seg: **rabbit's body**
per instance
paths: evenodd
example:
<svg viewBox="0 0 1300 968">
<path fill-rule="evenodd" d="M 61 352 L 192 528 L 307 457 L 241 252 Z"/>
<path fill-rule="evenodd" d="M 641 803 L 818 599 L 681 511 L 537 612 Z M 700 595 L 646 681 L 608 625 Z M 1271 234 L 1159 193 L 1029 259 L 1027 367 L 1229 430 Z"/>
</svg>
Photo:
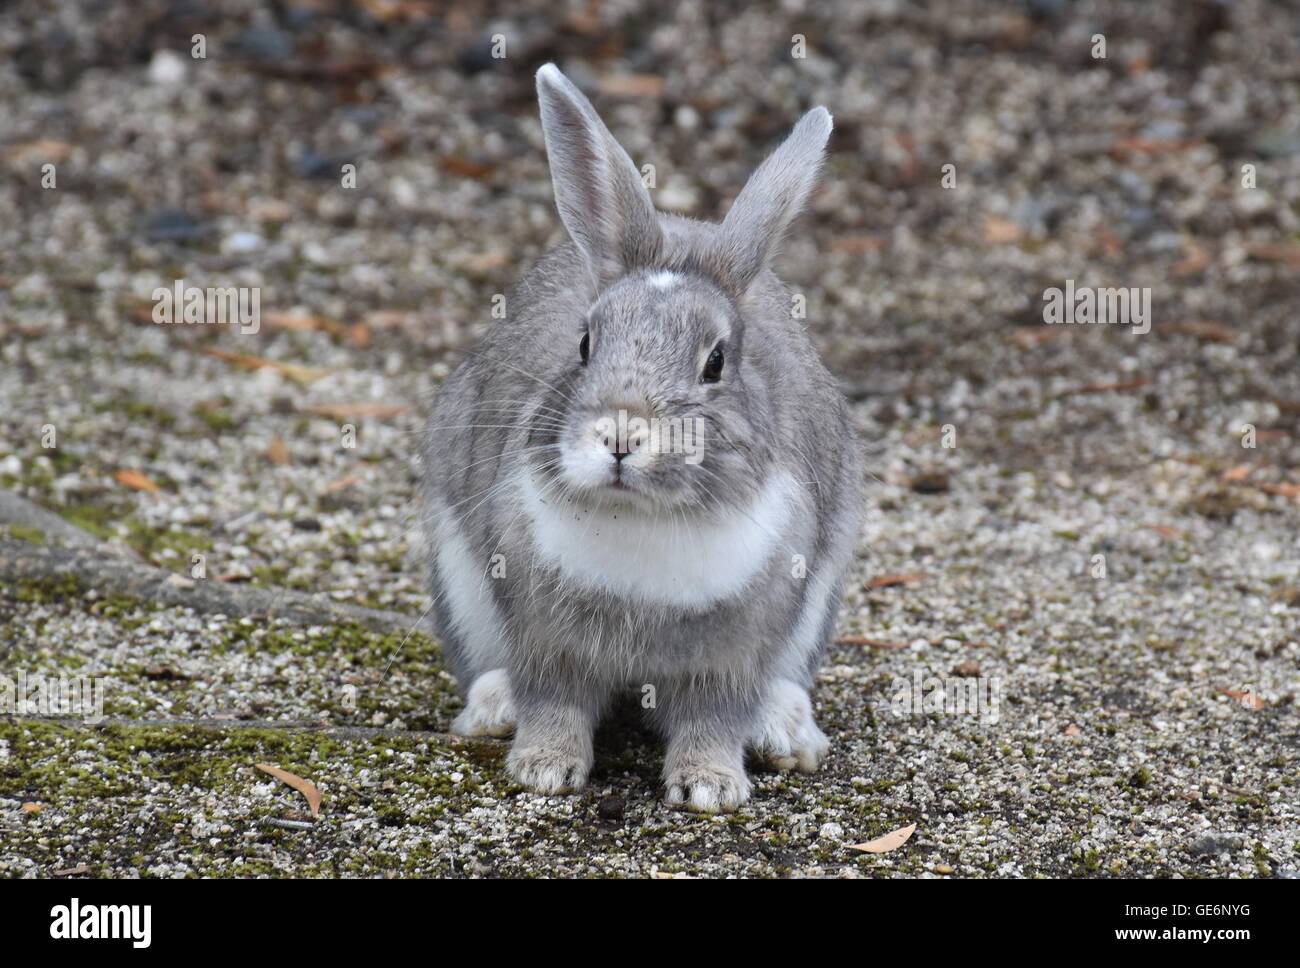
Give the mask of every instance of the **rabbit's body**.
<svg viewBox="0 0 1300 968">
<path fill-rule="evenodd" d="M 808 689 L 836 616 L 840 584 L 861 526 L 860 459 L 845 402 L 792 314 L 790 293 L 766 267 L 766 251 L 738 255 L 733 229 L 645 211 L 616 211 L 623 227 L 643 218 L 605 266 L 592 239 L 601 226 L 567 224 L 577 241 L 555 248 L 524 279 L 478 349 L 445 383 L 434 411 L 426 457 L 436 623 L 468 702 L 455 727 L 465 733 L 518 733 L 507 764 L 521 783 L 549 792 L 581 786 L 591 765 L 591 733 L 605 705 L 620 692 L 632 690 L 669 739 L 665 776 L 670 800 L 706 810 L 733 808 L 748 795 L 743 749 L 754 749 L 778 767 L 814 769 L 827 745 L 812 719 Z M 615 409 L 653 417 L 679 416 L 701 430 L 702 458 L 696 464 L 632 443 L 594 442 L 590 424 Z M 595 113 L 556 71 L 538 79 L 562 215 L 564 145 L 554 143 L 555 122 L 585 125 Z M 587 214 L 614 199 L 623 182 L 588 204 Z M 758 259 L 750 271 L 727 259 Z M 709 380 L 716 356 L 721 376 Z"/>
</svg>

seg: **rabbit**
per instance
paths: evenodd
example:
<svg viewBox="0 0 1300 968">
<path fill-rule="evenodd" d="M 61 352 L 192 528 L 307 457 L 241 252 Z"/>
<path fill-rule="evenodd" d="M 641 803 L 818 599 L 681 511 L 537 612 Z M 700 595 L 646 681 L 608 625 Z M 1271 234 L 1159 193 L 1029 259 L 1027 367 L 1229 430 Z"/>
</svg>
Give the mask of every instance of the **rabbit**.
<svg viewBox="0 0 1300 968">
<path fill-rule="evenodd" d="M 435 624 L 466 702 L 452 727 L 460 735 L 514 736 L 505 764 L 514 781 L 546 795 L 582 789 L 593 766 L 593 730 L 613 699 L 631 693 L 667 744 L 662 776 L 669 805 L 702 812 L 734 811 L 750 796 L 746 751 L 776 770 L 816 771 L 830 744 L 814 720 L 809 690 L 838 613 L 842 582 L 863 524 L 861 457 L 847 404 L 792 312 L 792 295 L 768 267 L 775 249 L 814 185 L 833 123 L 825 107 L 811 110 L 753 175 L 719 225 L 657 212 L 634 164 L 581 92 L 551 63 L 536 72 L 543 133 L 558 211 L 569 238 L 545 255 L 516 288 L 507 311 L 441 387 L 426 436 L 423 473 Z"/>
</svg>

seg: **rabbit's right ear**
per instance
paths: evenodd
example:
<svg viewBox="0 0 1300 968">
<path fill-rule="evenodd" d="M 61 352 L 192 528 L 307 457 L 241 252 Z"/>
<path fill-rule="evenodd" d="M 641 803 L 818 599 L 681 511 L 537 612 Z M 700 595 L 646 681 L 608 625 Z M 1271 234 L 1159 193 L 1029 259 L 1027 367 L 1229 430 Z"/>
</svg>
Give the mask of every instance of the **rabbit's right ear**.
<svg viewBox="0 0 1300 968">
<path fill-rule="evenodd" d="M 606 285 L 633 268 L 652 265 L 662 247 L 662 237 L 653 203 L 630 157 L 609 132 L 588 100 L 552 63 L 538 69 L 537 84 L 543 129 L 557 207 L 569 235 L 584 256 L 598 287 Z"/>
</svg>

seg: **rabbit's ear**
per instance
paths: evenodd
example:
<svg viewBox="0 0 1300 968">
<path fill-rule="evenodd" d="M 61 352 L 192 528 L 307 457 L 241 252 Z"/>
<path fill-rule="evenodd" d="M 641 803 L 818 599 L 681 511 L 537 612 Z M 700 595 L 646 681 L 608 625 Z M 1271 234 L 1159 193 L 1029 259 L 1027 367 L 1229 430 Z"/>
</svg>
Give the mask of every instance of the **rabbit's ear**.
<svg viewBox="0 0 1300 968">
<path fill-rule="evenodd" d="M 572 240 L 583 253 L 598 286 L 607 284 L 632 268 L 652 265 L 661 250 L 662 238 L 654 205 L 630 157 L 609 132 L 586 97 L 551 63 L 540 68 L 536 76 L 542 124 L 558 212 Z"/>
<path fill-rule="evenodd" d="M 788 225 L 799 213 L 814 184 L 832 128 L 832 117 L 824 107 L 817 107 L 800 119 L 789 136 L 757 169 L 734 202 L 720 228 L 716 255 L 726 280 L 739 294 L 744 292 L 773 256 Z"/>
</svg>

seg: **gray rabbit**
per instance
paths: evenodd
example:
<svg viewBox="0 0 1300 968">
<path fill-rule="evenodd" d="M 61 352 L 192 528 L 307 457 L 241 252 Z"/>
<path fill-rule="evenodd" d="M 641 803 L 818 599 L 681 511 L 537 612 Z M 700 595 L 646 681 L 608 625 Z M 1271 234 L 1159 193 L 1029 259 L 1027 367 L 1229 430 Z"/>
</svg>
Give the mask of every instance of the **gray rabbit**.
<svg viewBox="0 0 1300 968">
<path fill-rule="evenodd" d="M 776 769 L 816 770 L 829 742 L 813 720 L 809 689 L 837 615 L 842 581 L 862 526 L 861 459 L 847 405 L 792 313 L 792 295 L 767 267 L 773 252 L 812 188 L 833 123 L 824 107 L 811 110 L 751 178 L 720 225 L 657 213 L 633 163 L 583 94 L 549 63 L 536 73 L 542 123 L 558 210 L 569 237 L 527 275 L 480 346 L 443 385 L 427 435 L 426 482 L 435 623 L 467 700 L 452 728 L 466 735 L 515 735 L 506 766 L 516 781 L 541 793 L 581 789 L 593 764 L 593 729 L 613 698 L 631 691 L 668 743 L 663 773 L 668 803 L 706 812 L 731 811 L 748 799 L 747 748 Z"/>
</svg>

